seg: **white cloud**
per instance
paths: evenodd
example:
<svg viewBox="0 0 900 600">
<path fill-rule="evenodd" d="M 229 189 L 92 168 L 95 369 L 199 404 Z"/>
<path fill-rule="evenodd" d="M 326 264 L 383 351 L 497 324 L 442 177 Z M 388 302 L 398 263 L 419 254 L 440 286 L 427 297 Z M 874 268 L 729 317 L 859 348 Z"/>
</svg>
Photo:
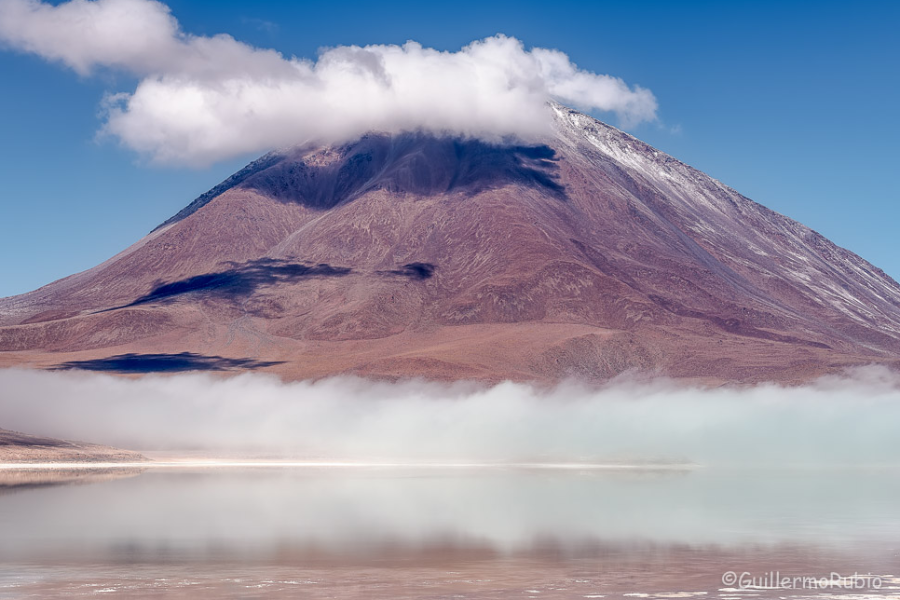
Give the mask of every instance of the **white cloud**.
<svg viewBox="0 0 900 600">
<path fill-rule="evenodd" d="M 101 0 L 94 2 L 75 0 L 57 6 L 30 0 L 3 0 L 0 4 L 0 36 L 10 46 L 39 55 L 49 60 L 62 62 L 82 75 L 86 75 L 97 65 L 120 67 L 135 71 L 152 71 L 163 63 L 175 58 L 178 42 L 178 25 L 165 5 L 147 0 Z"/>
<path fill-rule="evenodd" d="M 316 62 L 283 56 L 275 51 L 251 47 L 225 35 L 202 37 L 183 33 L 166 5 L 150 0 L 72 0 L 55 6 L 35 0 L 0 0 L 0 40 L 13 48 L 61 62 L 85 76 L 102 67 L 128 71 L 141 79 L 134 91 L 109 96 L 103 131 L 158 162 L 204 164 L 241 154 L 312 141 L 331 143 L 345 141 L 371 130 L 390 132 L 420 130 L 500 141 L 505 138 L 532 139 L 546 132 L 551 120 L 544 103 L 553 98 L 586 110 L 613 111 L 625 126 L 656 119 L 656 101 L 650 90 L 626 85 L 621 79 L 580 70 L 560 51 L 537 48 L 528 51 L 520 41 L 500 35 L 472 43 L 457 52 L 442 52 L 410 42 L 403 45 L 347 46 L 322 50 Z"/>
<path fill-rule="evenodd" d="M 900 465 L 900 442 L 895 425 L 900 417 L 900 375 L 875 366 L 800 387 L 769 385 L 712 389 L 694 388 L 663 380 L 641 384 L 618 381 L 597 390 L 567 383 L 545 391 L 524 384 L 504 383 L 489 388 L 465 383 L 448 384 L 417 382 L 388 383 L 341 377 L 314 382 L 285 383 L 273 377 L 249 374 L 226 378 L 198 374 L 130 379 L 86 373 L 0 370 L 0 426 L 7 429 L 144 450 L 161 449 L 253 450 L 333 459 L 406 461 L 639 460 L 691 461 L 704 465 Z"/>
</svg>

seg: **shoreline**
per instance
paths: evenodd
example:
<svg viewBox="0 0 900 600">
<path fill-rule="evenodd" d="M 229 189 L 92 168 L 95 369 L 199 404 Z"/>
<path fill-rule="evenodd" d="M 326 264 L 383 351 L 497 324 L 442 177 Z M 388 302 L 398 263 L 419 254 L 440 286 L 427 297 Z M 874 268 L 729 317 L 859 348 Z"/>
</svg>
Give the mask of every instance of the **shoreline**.
<svg viewBox="0 0 900 600">
<path fill-rule="evenodd" d="M 55 470 L 136 469 L 206 469 L 258 468 L 275 469 L 338 468 L 343 469 L 499 469 L 544 470 L 650 471 L 683 471 L 699 469 L 701 465 L 690 463 L 648 463 L 632 464 L 610 463 L 524 462 L 424 462 L 323 461 L 285 460 L 219 459 L 179 459 L 156 460 L 151 458 L 143 462 L 0 462 L 0 471 Z"/>
</svg>

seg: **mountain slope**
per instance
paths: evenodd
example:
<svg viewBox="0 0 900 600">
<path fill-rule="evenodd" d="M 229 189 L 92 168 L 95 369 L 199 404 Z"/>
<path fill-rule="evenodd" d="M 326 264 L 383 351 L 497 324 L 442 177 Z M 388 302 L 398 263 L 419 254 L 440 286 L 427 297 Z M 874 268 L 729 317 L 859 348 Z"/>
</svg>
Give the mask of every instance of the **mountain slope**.
<svg viewBox="0 0 900 600">
<path fill-rule="evenodd" d="M 67 441 L 30 435 L 8 430 L 0 429 L 0 463 L 82 463 L 143 462 L 148 460 L 137 452 L 98 445 Z M 0 478 L 0 488 L 4 483 Z"/>
<path fill-rule="evenodd" d="M 100 266 L 21 296 L 0 300 L 0 362 L 96 368 L 111 357 L 180 354 L 201 357 L 197 368 L 239 369 L 248 364 L 295 379 L 350 372 L 369 375 L 554 381 L 571 375 L 598 381 L 631 370 L 711 381 L 797 381 L 850 365 L 872 362 L 895 364 L 900 356 L 900 286 L 875 267 L 800 224 L 758 205 L 718 182 L 626 134 L 580 113 L 555 105 L 556 135 L 533 147 L 506 147 L 414 134 L 391 136 L 373 134 L 341 147 L 300 147 L 267 155 L 200 198 L 135 245 Z"/>
</svg>

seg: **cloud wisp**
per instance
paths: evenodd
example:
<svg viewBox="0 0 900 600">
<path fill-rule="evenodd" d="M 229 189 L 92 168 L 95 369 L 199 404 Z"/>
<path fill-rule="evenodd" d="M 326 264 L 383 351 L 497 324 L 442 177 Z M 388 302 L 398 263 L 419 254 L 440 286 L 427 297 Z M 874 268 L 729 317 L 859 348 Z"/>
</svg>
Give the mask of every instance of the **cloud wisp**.
<svg viewBox="0 0 900 600">
<path fill-rule="evenodd" d="M 716 466 L 851 465 L 900 465 L 900 442 L 894 427 L 900 416 L 900 375 L 874 366 L 800 387 L 768 385 L 740 388 L 698 389 L 663 380 L 647 383 L 615 382 L 596 390 L 568 383 L 548 391 L 510 382 L 487 388 L 466 383 L 380 382 L 341 377 L 314 382 L 285 383 L 271 376 L 248 374 L 227 378 L 195 374 L 130 379 L 79 372 L 0 371 L 0 427 L 41 435 L 103 443 L 141 450 L 202 450 L 234 455 L 247 452 L 315 459 L 417 463 L 459 461 L 500 462 L 664 461 Z"/>
<path fill-rule="evenodd" d="M 527 49 L 518 39 L 499 35 L 474 42 L 455 52 L 438 51 L 411 41 L 401 45 L 344 46 L 322 49 L 316 61 L 284 56 L 275 50 L 252 47 L 225 35 L 206 37 L 184 33 L 167 5 L 153 0 L 71 0 L 55 5 L 37 0 L 0 0 L 0 44 L 60 63 L 87 77 L 99 69 L 121 70 L 139 78 L 134 91 L 111 94 L 105 99 L 103 133 L 119 139 L 124 145 L 160 163 L 203 165 L 238 155 L 308 142 L 339 143 L 373 130 L 390 133 L 416 130 L 500 142 L 511 138 L 526 142 L 547 133 L 551 124 L 546 104 L 551 98 L 582 109 L 614 112 L 624 127 L 656 119 L 657 102 L 651 91 L 613 77 L 579 69 L 562 51 L 539 48 Z"/>
</svg>

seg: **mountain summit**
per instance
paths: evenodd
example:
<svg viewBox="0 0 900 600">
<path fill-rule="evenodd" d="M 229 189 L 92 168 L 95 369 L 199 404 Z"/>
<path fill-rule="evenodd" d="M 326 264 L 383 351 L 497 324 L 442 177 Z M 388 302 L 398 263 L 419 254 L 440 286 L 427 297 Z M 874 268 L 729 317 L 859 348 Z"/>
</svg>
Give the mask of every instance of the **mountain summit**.
<svg viewBox="0 0 900 600">
<path fill-rule="evenodd" d="M 603 380 L 629 370 L 707 382 L 800 381 L 854 364 L 900 364 L 900 286 L 874 266 L 804 226 L 751 201 L 721 183 L 618 130 L 568 108 L 552 104 L 556 133 L 534 146 L 503 146 L 421 134 L 371 135 L 338 147 L 299 147 L 267 154 L 211 190 L 131 247 L 97 267 L 20 296 L 0 300 L 0 365 L 27 364 L 50 368 L 76 367 L 124 372 L 259 369 L 294 379 L 349 373 L 382 377 L 556 381 L 568 377 Z"/>
</svg>

